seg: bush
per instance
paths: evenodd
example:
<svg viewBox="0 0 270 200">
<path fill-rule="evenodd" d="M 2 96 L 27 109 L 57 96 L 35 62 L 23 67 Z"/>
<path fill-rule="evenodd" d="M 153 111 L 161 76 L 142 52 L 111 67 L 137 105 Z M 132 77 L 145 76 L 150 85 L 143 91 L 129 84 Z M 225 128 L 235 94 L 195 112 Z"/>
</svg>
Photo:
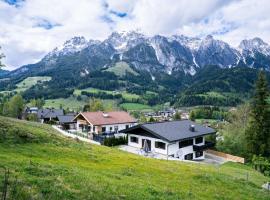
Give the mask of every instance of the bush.
<svg viewBox="0 0 270 200">
<path fill-rule="evenodd" d="M 267 158 L 260 156 L 258 156 L 254 155 L 252 159 L 252 165 L 254 169 L 262 173 L 267 176 L 270 176 L 270 162 Z"/>
<path fill-rule="evenodd" d="M 126 136 L 117 138 L 115 137 L 105 138 L 104 143 L 105 146 L 111 146 L 109 147 L 114 146 L 115 146 L 127 144 L 128 140 L 127 142 L 127 137 Z"/>
</svg>

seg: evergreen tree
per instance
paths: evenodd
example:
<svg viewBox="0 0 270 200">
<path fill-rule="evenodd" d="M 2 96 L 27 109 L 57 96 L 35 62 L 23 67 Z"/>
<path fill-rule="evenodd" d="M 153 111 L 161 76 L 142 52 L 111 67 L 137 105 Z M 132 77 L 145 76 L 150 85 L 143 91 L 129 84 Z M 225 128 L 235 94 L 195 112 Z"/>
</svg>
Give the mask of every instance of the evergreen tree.
<svg viewBox="0 0 270 200">
<path fill-rule="evenodd" d="M 195 121 L 196 117 L 195 116 L 195 112 L 192 110 L 190 113 L 189 118 L 191 121 Z"/>
<path fill-rule="evenodd" d="M 177 111 L 173 117 L 174 120 L 181 120 L 181 114 Z"/>
<path fill-rule="evenodd" d="M 151 116 L 149 120 L 147 121 L 150 122 L 156 122 L 156 120 Z"/>
<path fill-rule="evenodd" d="M 253 100 L 251 104 L 251 115 L 248 127 L 246 133 L 246 140 L 248 149 L 251 154 L 266 156 L 270 156 L 270 151 L 269 147 L 270 143 L 270 107 L 267 101 L 269 97 L 269 92 L 267 80 L 265 74 L 261 71 L 259 74 L 258 79 L 256 83 L 255 96 L 254 94 Z"/>
</svg>

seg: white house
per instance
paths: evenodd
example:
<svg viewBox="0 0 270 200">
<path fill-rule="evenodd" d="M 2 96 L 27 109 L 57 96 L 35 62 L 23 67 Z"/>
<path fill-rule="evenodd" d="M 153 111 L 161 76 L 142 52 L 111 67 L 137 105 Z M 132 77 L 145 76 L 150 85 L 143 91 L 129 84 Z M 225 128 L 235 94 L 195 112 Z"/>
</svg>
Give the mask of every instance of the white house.
<svg viewBox="0 0 270 200">
<path fill-rule="evenodd" d="M 87 137 L 91 138 L 94 134 L 99 135 L 97 134 L 110 133 L 117 133 L 121 130 L 129 128 L 137 124 L 137 120 L 130 116 L 129 113 L 123 111 L 103 112 L 100 111 L 96 112 L 83 112 L 78 114 L 74 119 L 76 123 L 76 128 L 78 132 L 80 132 L 84 133 Z"/>
<path fill-rule="evenodd" d="M 205 154 L 204 153 L 205 150 L 213 145 L 213 143 L 207 142 L 205 140 L 205 135 L 216 134 L 214 129 L 197 124 L 189 120 L 183 120 L 181 121 L 172 121 L 153 123 L 149 123 L 138 125 L 122 131 L 120 132 L 128 134 L 128 145 L 140 149 L 144 149 L 147 145 L 147 149 L 152 152 L 166 155 L 176 157 L 182 160 L 197 160 L 204 159 Z"/>
</svg>

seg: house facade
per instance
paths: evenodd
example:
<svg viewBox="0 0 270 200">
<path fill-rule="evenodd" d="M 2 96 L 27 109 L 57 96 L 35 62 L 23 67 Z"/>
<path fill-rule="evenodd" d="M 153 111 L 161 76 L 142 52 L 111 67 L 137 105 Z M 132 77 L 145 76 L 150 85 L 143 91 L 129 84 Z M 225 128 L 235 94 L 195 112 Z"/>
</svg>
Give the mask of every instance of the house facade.
<svg viewBox="0 0 270 200">
<path fill-rule="evenodd" d="M 174 121 L 166 122 L 150 123 L 139 125 L 126 129 L 120 132 L 128 134 L 128 145 L 140 149 L 144 149 L 146 145 L 150 152 L 157 153 L 178 158 L 181 160 L 200 160 L 205 158 L 205 150 L 213 145 L 213 143 L 207 142 L 205 138 L 206 136 L 212 134 L 216 134 L 214 129 L 197 124 L 189 120 L 183 120 L 181 121 Z"/>
<path fill-rule="evenodd" d="M 97 111 L 99 112 L 83 112 L 78 114 L 74 119 L 76 123 L 76 130 L 79 132 L 84 133 L 87 137 L 91 138 L 94 134 L 99 135 L 97 134 L 112 133 L 120 133 L 118 132 L 124 129 L 127 129 L 137 124 L 137 120 L 132 117 L 126 112 L 122 111 L 106 112 Z"/>
</svg>

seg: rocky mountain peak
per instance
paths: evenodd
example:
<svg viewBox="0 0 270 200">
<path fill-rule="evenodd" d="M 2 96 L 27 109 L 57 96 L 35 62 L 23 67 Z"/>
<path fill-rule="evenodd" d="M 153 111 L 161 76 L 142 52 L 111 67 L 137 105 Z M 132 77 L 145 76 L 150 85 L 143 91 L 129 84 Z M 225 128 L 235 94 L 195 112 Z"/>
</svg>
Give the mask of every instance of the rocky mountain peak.
<svg viewBox="0 0 270 200">
<path fill-rule="evenodd" d="M 261 39 L 262 38 L 255 37 L 255 38 L 247 40 L 248 39 L 246 39 L 242 41 L 241 42 L 239 46 L 240 49 L 245 50 L 251 51 L 255 50 L 261 52 L 266 53 L 268 52 L 269 55 L 270 51 L 269 53 L 268 51 L 270 50 L 270 46 Z"/>
</svg>

